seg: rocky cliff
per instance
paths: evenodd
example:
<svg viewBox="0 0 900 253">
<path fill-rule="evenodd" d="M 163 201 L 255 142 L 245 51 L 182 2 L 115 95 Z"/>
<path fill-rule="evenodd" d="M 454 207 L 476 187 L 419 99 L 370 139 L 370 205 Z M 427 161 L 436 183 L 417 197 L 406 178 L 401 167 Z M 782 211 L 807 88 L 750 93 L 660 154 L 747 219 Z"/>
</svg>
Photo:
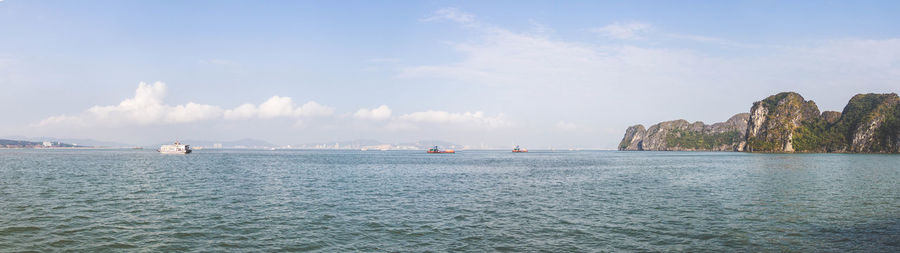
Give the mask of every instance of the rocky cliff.
<svg viewBox="0 0 900 253">
<path fill-rule="evenodd" d="M 842 112 L 828 111 L 820 113 L 815 102 L 806 100 L 799 94 L 792 92 L 783 92 L 753 103 L 749 113 L 738 114 L 725 122 L 706 126 L 701 122 L 690 123 L 684 120 L 665 121 L 645 129 L 641 124 L 627 128 L 625 136 L 619 146 L 619 150 L 696 150 L 719 151 L 776 152 L 843 152 L 896 153 L 900 152 L 900 98 L 896 93 L 884 94 L 860 94 L 853 97 Z"/>
<path fill-rule="evenodd" d="M 744 135 L 749 114 L 742 113 L 733 116 L 725 122 L 708 125 L 698 121 L 693 123 L 683 120 L 675 120 L 658 123 L 645 130 L 642 125 L 631 126 L 626 130 L 626 134 L 619 146 L 619 150 L 630 150 L 639 151 L 644 150 L 667 151 L 696 151 L 703 150 L 726 151 L 740 151 L 744 145 Z"/>
<path fill-rule="evenodd" d="M 625 136 L 618 146 L 619 150 L 624 150 L 639 151 L 644 149 L 642 144 L 643 138 L 646 134 L 644 126 L 639 124 L 639 125 L 630 126 L 626 130 Z"/>
<path fill-rule="evenodd" d="M 814 102 L 805 100 L 801 95 L 793 92 L 783 92 L 754 103 L 750 111 L 750 118 L 748 122 L 746 137 L 748 142 L 743 151 L 782 152 L 794 152 L 793 139 L 796 131 L 802 124 L 818 118 L 820 113 L 818 108 Z"/>
<path fill-rule="evenodd" d="M 846 149 L 851 152 L 888 152 L 893 153 L 900 152 L 900 98 L 896 93 L 886 94 L 871 94 L 859 94 L 853 97 L 843 111 L 841 120 L 837 122 L 834 130 L 846 137 Z"/>
</svg>

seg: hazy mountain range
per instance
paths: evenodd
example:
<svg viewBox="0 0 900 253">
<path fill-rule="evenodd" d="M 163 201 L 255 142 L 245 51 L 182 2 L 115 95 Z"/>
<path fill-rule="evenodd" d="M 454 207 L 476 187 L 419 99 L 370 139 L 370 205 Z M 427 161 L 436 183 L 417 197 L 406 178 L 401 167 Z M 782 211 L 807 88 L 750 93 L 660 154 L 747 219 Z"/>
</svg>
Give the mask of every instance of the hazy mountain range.
<svg viewBox="0 0 900 253">
<path fill-rule="evenodd" d="M 291 145 L 292 148 L 315 149 L 426 149 L 436 145 L 445 148 L 457 149 L 464 148 L 474 148 L 446 141 L 436 140 L 422 140 L 413 142 L 387 143 L 371 139 L 356 139 L 358 140 L 328 142 L 310 143 L 295 145 Z"/>
<path fill-rule="evenodd" d="M 135 146 L 128 144 L 122 143 L 109 141 L 105 141 L 90 139 L 68 138 L 46 137 L 38 137 L 16 136 L 5 136 L 1 139 L 17 140 L 21 141 L 38 142 L 42 142 L 46 141 L 53 142 L 59 142 L 66 143 L 79 146 L 102 147 L 128 147 Z"/>
<path fill-rule="evenodd" d="M 0 148 L 42 148 L 61 147 L 65 147 L 69 148 L 71 147 L 75 147 L 75 145 L 59 142 L 37 142 L 17 140 L 0 139 Z"/>
<path fill-rule="evenodd" d="M 487 148 L 485 147 L 468 146 L 446 141 L 438 140 L 422 140 L 411 142 L 388 143 L 372 139 L 361 139 L 345 141 L 321 142 L 299 144 L 283 145 L 276 144 L 263 140 L 248 138 L 230 141 L 212 140 L 197 140 L 193 139 L 177 140 L 182 143 L 201 148 L 285 148 L 308 149 L 420 149 L 426 149 L 436 145 L 442 148 L 459 149 L 467 148 L 472 149 Z M 132 144 L 108 141 L 89 139 L 46 137 L 7 136 L 0 139 L 7 139 L 11 142 L 18 141 L 24 143 L 26 142 L 39 144 L 45 141 L 54 142 L 58 142 L 85 147 L 99 147 L 122 148 L 139 147 L 154 148 L 164 144 L 171 144 L 175 140 L 146 144 Z"/>
</svg>

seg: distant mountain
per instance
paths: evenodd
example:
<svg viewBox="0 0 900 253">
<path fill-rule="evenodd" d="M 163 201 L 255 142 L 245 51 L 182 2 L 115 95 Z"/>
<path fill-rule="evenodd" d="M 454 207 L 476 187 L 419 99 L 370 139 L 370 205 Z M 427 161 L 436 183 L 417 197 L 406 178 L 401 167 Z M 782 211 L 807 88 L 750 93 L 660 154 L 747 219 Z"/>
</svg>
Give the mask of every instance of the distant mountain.
<svg viewBox="0 0 900 253">
<path fill-rule="evenodd" d="M 134 145 L 108 141 L 103 141 L 91 139 L 66 138 L 48 137 L 37 137 L 15 136 L 5 136 L 4 139 L 21 140 L 35 142 L 43 142 L 43 141 L 67 143 L 79 146 L 104 147 L 130 147 Z"/>
<path fill-rule="evenodd" d="M 0 145 L 14 145 L 21 146 L 32 145 L 41 144 L 37 142 L 32 142 L 26 141 L 16 140 L 0 139 Z"/>
<path fill-rule="evenodd" d="M 65 147 L 75 147 L 75 145 L 65 143 L 57 142 L 35 142 L 18 140 L 0 139 L 0 148 L 42 148 Z"/>
<path fill-rule="evenodd" d="M 266 141 L 255 139 L 246 138 L 242 139 L 233 141 L 220 141 L 198 140 L 180 140 L 181 143 L 187 144 L 193 147 L 216 148 L 274 148 L 279 146 Z M 158 143 L 157 145 L 170 144 L 172 141 Z"/>
<path fill-rule="evenodd" d="M 387 144 L 376 140 L 370 139 L 358 139 L 356 140 L 349 141 L 337 142 L 342 146 L 373 146 L 385 144 Z"/>
<path fill-rule="evenodd" d="M 358 140 L 345 141 L 323 142 L 301 144 L 299 145 L 292 145 L 290 146 L 296 148 L 313 149 L 360 149 L 368 147 L 380 146 L 385 145 L 392 145 L 371 139 L 356 139 Z"/>
<path fill-rule="evenodd" d="M 395 143 L 387 143 L 370 139 L 357 139 L 359 140 L 312 143 L 297 145 L 291 145 L 292 148 L 311 149 L 379 149 L 388 150 L 386 149 L 398 150 L 426 149 L 436 145 L 445 148 L 458 149 L 464 146 L 445 141 L 431 140 L 425 140 L 413 142 Z"/>
<path fill-rule="evenodd" d="M 415 142 L 403 143 L 397 144 L 403 146 L 414 146 L 418 148 L 422 148 L 426 149 L 434 146 L 438 146 L 442 148 L 458 149 L 463 148 L 463 145 L 460 145 L 450 142 L 438 140 L 421 140 Z"/>
</svg>

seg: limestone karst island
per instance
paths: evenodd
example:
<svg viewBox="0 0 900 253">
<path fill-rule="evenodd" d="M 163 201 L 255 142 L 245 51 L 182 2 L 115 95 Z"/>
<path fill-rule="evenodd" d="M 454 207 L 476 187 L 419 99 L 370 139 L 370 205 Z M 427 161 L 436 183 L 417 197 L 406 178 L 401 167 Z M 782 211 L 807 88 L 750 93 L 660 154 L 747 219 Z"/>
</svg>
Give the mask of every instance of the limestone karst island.
<svg viewBox="0 0 900 253">
<path fill-rule="evenodd" d="M 896 153 L 900 152 L 900 98 L 896 93 L 882 94 L 858 94 L 853 96 L 842 112 L 830 111 L 820 112 L 816 104 L 811 100 L 805 100 L 800 94 L 793 92 L 782 92 L 753 103 L 749 113 L 739 113 L 724 122 L 707 125 L 701 122 L 690 123 L 684 119 L 662 122 L 645 129 L 643 125 L 636 125 L 628 127 L 617 149 L 633 151 L 733 151 L 756 152 L 799 152 Z"/>
</svg>

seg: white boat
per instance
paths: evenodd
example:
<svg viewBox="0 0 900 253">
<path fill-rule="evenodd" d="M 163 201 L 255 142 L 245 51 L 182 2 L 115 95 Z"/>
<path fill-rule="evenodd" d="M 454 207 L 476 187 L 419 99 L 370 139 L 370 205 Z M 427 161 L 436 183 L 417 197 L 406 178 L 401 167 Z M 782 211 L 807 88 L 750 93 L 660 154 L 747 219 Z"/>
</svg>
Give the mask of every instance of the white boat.
<svg viewBox="0 0 900 253">
<path fill-rule="evenodd" d="M 166 154 L 187 154 L 192 152 L 190 145 L 182 144 L 180 142 L 176 142 L 172 145 L 161 145 L 159 149 L 158 148 L 158 152 Z"/>
</svg>

